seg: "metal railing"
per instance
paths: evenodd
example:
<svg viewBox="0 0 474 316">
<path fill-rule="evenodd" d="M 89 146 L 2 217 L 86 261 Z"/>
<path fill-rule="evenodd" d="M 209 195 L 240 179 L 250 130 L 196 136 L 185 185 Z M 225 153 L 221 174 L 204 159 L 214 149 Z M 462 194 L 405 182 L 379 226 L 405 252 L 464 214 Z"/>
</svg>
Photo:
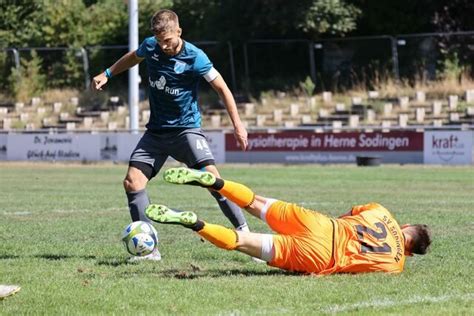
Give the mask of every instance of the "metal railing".
<svg viewBox="0 0 474 316">
<path fill-rule="evenodd" d="M 439 78 L 439 68 L 445 58 L 455 55 L 460 66 L 473 69 L 472 64 L 474 57 L 474 30 L 464 32 L 409 34 L 324 39 L 316 41 L 301 39 L 286 39 L 272 40 L 266 39 L 250 40 L 237 47 L 230 42 L 202 41 L 192 42 L 204 49 L 215 66 L 229 83 L 233 91 L 259 91 L 267 89 L 277 90 L 296 86 L 308 76 L 315 82 L 318 90 L 333 90 L 359 84 L 368 84 L 382 74 L 397 81 L 422 77 L 431 80 Z M 0 54 L 4 53 L 4 58 L 0 58 L 3 80 L 7 80 L 11 68 L 20 68 L 22 59 L 29 59 L 28 53 L 35 51 L 43 60 L 42 70 L 50 80 L 46 84 L 56 87 L 72 86 L 87 89 L 92 76 L 98 73 L 115 61 L 129 49 L 125 44 L 112 46 L 90 46 L 75 48 L 62 47 L 52 48 L 39 47 L 17 48 L 0 48 Z M 117 87 L 126 85 L 126 76 L 117 79 Z M 76 81 L 66 78 L 75 68 Z M 145 67 L 140 67 L 142 78 L 146 73 Z M 62 81 L 54 78 L 64 76 Z"/>
</svg>

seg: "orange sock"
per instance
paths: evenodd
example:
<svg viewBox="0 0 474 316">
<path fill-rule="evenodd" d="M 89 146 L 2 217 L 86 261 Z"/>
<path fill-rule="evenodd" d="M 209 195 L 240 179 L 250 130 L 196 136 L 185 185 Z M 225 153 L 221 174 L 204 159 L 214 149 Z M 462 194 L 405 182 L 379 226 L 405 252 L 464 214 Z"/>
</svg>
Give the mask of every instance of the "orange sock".
<svg viewBox="0 0 474 316">
<path fill-rule="evenodd" d="M 204 238 L 218 247 L 223 249 L 230 250 L 235 250 L 237 246 L 238 236 L 235 231 L 220 225 L 211 224 L 204 222 L 204 227 L 200 230 L 197 233 Z"/>
<path fill-rule="evenodd" d="M 245 185 L 231 181 L 225 180 L 224 185 L 218 192 L 238 205 L 239 207 L 244 208 L 250 205 L 255 199 L 255 195 L 253 191 Z"/>
</svg>

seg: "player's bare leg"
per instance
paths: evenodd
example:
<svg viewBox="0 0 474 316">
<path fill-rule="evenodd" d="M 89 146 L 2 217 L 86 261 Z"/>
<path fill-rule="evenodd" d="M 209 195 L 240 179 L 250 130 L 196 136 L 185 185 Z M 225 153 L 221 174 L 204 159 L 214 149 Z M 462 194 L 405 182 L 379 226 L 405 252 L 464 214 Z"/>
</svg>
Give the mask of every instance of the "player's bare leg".
<svg viewBox="0 0 474 316">
<path fill-rule="evenodd" d="M 236 250 L 256 258 L 260 258 L 268 262 L 272 259 L 272 235 L 238 231 L 233 230 L 220 225 L 208 223 L 198 219 L 197 215 L 193 212 L 186 211 L 184 212 L 179 212 L 162 205 L 151 204 L 145 211 L 146 215 L 153 221 L 164 224 L 177 224 L 191 229 L 195 231 L 201 236 L 216 246 L 223 249 L 230 250 Z"/>
</svg>

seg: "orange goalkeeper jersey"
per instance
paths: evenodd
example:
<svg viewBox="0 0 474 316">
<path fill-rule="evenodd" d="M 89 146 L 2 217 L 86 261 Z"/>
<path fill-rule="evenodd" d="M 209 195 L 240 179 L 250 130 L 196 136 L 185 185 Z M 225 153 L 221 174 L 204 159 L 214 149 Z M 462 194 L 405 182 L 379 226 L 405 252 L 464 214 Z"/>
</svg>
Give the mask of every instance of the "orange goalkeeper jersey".
<svg viewBox="0 0 474 316">
<path fill-rule="evenodd" d="M 335 247 L 333 255 L 335 263 L 334 267 L 322 273 L 350 273 L 379 271 L 395 273 L 402 272 L 405 263 L 404 246 L 404 238 L 400 227 L 388 210 L 378 203 L 370 203 L 370 204 L 354 206 L 351 211 L 351 215 L 340 218 L 336 220 L 336 230 L 334 243 Z"/>
</svg>

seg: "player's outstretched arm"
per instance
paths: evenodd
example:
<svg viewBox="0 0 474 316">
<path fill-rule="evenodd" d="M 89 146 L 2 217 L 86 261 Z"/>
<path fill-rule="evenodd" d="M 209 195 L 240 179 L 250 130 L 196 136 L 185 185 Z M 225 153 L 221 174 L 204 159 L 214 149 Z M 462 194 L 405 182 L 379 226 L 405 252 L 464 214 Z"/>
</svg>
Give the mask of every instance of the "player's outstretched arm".
<svg viewBox="0 0 474 316">
<path fill-rule="evenodd" d="M 93 90 L 102 90 L 102 88 L 108 81 L 111 76 L 116 75 L 136 65 L 141 62 L 143 58 L 138 57 L 134 51 L 129 52 L 123 56 L 108 69 L 109 73 L 103 72 L 94 77 L 92 81 L 91 88 Z"/>
<path fill-rule="evenodd" d="M 231 120 L 234 127 L 234 135 L 240 146 L 243 151 L 247 150 L 248 141 L 247 137 L 248 137 L 247 131 L 241 121 L 240 117 L 238 113 L 236 104 L 232 94 L 230 90 L 221 75 L 218 75 L 210 84 L 213 88 L 218 94 L 225 105 Z"/>
</svg>

